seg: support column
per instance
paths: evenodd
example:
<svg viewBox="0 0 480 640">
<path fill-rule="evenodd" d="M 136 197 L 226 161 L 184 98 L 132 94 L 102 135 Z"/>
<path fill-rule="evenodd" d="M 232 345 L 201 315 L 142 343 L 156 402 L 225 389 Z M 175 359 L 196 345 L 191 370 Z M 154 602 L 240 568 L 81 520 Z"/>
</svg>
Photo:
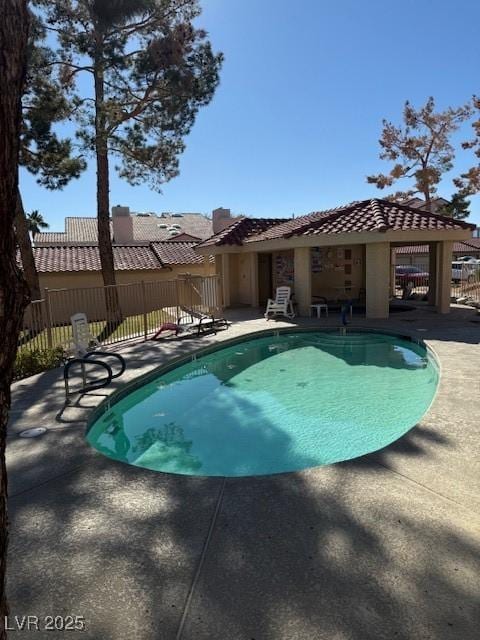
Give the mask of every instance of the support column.
<svg viewBox="0 0 480 640">
<path fill-rule="evenodd" d="M 451 291 L 452 265 L 452 258 L 453 242 L 449 241 L 443 241 L 438 243 L 437 250 L 437 311 L 442 314 L 450 313 Z"/>
<path fill-rule="evenodd" d="M 258 254 L 254 252 L 248 254 L 250 265 L 250 305 L 253 307 L 258 307 L 259 305 L 258 275 Z"/>
<path fill-rule="evenodd" d="M 437 303 L 437 243 L 433 242 L 429 244 L 429 278 L 428 301 L 428 305 L 435 306 Z"/>
<path fill-rule="evenodd" d="M 390 297 L 394 297 L 396 293 L 396 252 L 395 248 L 391 248 L 390 251 Z"/>
<path fill-rule="evenodd" d="M 366 318 L 372 318 L 385 319 L 389 317 L 390 266 L 390 245 L 387 241 L 380 243 L 372 243 L 366 245 L 366 263 L 365 267 L 366 275 Z"/>
<path fill-rule="evenodd" d="M 300 316 L 310 316 L 310 306 L 312 301 L 311 286 L 311 252 L 310 247 L 298 247 L 294 249 L 294 287 L 295 299 L 298 304 L 298 312 Z"/>
<path fill-rule="evenodd" d="M 222 285 L 223 303 L 224 307 L 229 307 L 231 303 L 230 278 L 231 280 L 230 259 L 230 253 L 225 253 L 221 255 L 222 261 Z"/>
</svg>

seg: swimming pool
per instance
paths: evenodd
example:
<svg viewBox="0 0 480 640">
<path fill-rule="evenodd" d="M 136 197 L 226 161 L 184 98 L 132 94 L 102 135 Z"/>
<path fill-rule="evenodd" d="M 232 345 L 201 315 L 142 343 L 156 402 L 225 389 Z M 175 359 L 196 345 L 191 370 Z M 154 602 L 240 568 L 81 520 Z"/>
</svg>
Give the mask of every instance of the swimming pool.
<svg viewBox="0 0 480 640">
<path fill-rule="evenodd" d="M 87 434 L 88 443 L 108 457 L 152 470 L 188 475 L 211 476 L 239 476 L 260 475 L 291 471 L 347 460 L 378 450 L 393 442 L 417 424 L 432 402 L 438 382 L 438 366 L 424 346 L 396 336 L 378 333 L 351 332 L 343 336 L 337 333 L 298 331 L 258 337 L 229 345 L 163 372 L 122 398 L 93 422 Z"/>
</svg>

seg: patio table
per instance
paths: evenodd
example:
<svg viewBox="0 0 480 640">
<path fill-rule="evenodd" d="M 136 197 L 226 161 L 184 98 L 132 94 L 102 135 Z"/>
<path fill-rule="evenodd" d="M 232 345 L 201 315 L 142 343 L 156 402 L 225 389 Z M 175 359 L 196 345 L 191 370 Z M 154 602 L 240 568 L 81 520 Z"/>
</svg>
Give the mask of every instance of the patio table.
<svg viewBox="0 0 480 640">
<path fill-rule="evenodd" d="M 313 310 L 316 310 L 316 317 L 319 318 L 321 317 L 322 310 L 326 311 L 325 312 L 326 317 L 328 317 L 328 305 L 325 303 L 315 303 L 310 305 L 310 314 L 312 317 Z"/>
</svg>

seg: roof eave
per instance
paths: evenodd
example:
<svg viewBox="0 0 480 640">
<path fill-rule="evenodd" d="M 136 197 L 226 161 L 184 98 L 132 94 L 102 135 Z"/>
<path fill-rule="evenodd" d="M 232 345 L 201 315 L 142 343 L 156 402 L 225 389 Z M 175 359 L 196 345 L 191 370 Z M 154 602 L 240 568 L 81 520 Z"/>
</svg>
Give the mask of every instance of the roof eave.
<svg viewBox="0 0 480 640">
<path fill-rule="evenodd" d="M 468 229 L 438 230 L 398 230 L 389 229 L 385 230 L 379 230 L 356 232 L 326 233 L 320 233 L 309 235 L 293 235 L 288 238 L 283 237 L 279 238 L 253 241 L 253 239 L 247 240 L 242 247 L 235 248 L 224 246 L 216 247 L 210 246 L 208 253 L 213 254 L 267 251 L 290 249 L 297 247 L 330 246 L 363 244 L 383 242 L 398 243 L 425 243 L 439 241 L 464 241 L 470 237 Z"/>
</svg>

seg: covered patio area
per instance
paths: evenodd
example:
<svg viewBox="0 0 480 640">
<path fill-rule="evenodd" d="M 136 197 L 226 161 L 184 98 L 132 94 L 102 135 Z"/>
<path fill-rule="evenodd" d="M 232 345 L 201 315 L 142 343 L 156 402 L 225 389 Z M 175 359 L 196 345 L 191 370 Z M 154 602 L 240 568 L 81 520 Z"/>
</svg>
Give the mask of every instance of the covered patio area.
<svg viewBox="0 0 480 640">
<path fill-rule="evenodd" d="M 395 248 L 403 245 L 428 244 L 430 248 L 429 257 L 429 286 L 428 301 L 440 314 L 448 313 L 450 309 L 452 248 L 454 242 L 470 237 L 474 225 L 382 200 L 367 200 L 329 211 L 316 213 L 282 222 L 277 220 L 245 218 L 235 222 L 225 230 L 198 246 L 197 252 L 215 254 L 217 273 L 221 276 L 224 306 L 229 307 L 247 305 L 255 307 L 263 305 L 279 286 L 290 286 L 294 294 L 298 315 L 306 317 L 310 315 L 312 303 L 321 298 L 334 302 L 353 300 L 365 308 L 366 317 L 370 319 L 386 319 L 389 315 L 389 302 L 395 289 Z"/>
</svg>

